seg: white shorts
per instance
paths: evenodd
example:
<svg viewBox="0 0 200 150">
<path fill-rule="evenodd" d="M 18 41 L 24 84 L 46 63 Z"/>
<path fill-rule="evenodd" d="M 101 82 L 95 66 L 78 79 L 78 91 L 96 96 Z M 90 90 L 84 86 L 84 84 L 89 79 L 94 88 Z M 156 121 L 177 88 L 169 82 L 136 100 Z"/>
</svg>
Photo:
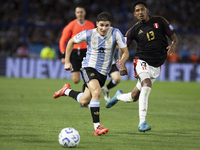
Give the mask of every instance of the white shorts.
<svg viewBox="0 0 200 150">
<path fill-rule="evenodd" d="M 139 90 L 141 89 L 141 81 L 145 79 L 146 78 L 150 78 L 152 83 L 154 82 L 156 78 L 160 75 L 161 67 L 155 67 L 148 65 L 148 63 L 142 60 L 138 59 L 134 59 L 134 64 L 133 62 L 134 68 L 134 75 L 138 80 L 138 81 L 137 85 L 136 85 Z"/>
</svg>

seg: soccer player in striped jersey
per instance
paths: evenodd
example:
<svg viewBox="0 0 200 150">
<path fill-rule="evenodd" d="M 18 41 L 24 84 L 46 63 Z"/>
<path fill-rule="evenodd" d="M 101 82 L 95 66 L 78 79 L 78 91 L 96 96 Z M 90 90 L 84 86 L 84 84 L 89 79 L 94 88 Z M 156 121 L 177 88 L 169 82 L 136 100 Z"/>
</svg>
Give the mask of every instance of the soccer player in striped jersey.
<svg viewBox="0 0 200 150">
<path fill-rule="evenodd" d="M 134 15 L 138 20 L 138 22 L 128 30 L 126 34 L 127 40 L 127 46 L 129 46 L 134 39 L 137 43 L 137 48 L 134 60 L 134 67 L 135 75 L 138 80 L 136 87 L 134 88 L 132 92 L 125 94 L 120 90 L 116 92 L 115 96 L 106 103 L 106 107 L 109 108 L 115 105 L 118 100 L 129 102 L 137 101 L 139 98 L 139 120 L 140 118 L 138 129 L 143 132 L 151 130 L 151 126 L 147 125 L 146 118 L 148 103 L 148 97 L 150 93 L 152 84 L 159 75 L 160 74 L 161 66 L 165 61 L 167 57 L 167 54 L 174 54 L 175 50 L 178 40 L 173 27 L 164 17 L 158 16 L 149 16 L 147 7 L 146 3 L 140 1 L 134 2 L 133 9 Z M 171 45 L 168 45 L 168 41 L 166 37 L 167 35 L 172 41 Z"/>
<path fill-rule="evenodd" d="M 66 42 L 80 32 L 85 30 L 94 29 L 95 27 L 95 25 L 90 21 L 85 19 L 86 12 L 84 8 L 81 6 L 77 6 L 75 10 L 75 13 L 76 19 L 72 21 L 67 25 L 64 28 L 62 32 L 62 35 L 60 39 L 59 44 L 61 56 L 61 61 L 64 65 L 65 63 L 65 58 Z M 73 69 L 71 70 L 71 74 L 72 80 L 75 84 L 79 83 L 80 79 L 80 73 L 81 64 L 83 59 L 86 55 L 87 47 L 87 43 L 85 42 L 82 43 L 74 44 L 73 50 L 70 57 L 70 62 L 72 63 Z M 121 76 L 120 76 L 118 68 L 117 68 L 115 63 L 113 63 L 112 68 L 108 75 L 112 78 L 111 79 L 107 86 L 102 87 L 102 90 L 104 94 L 104 98 L 107 102 L 110 99 L 109 94 L 109 89 L 110 89 L 116 86 L 121 80 Z M 83 87 L 83 92 L 84 90 L 84 85 Z"/>
<path fill-rule="evenodd" d="M 86 30 L 81 32 L 76 35 L 68 42 L 65 55 L 65 64 L 64 68 L 67 70 L 71 70 L 73 66 L 70 62 L 70 57 L 73 47 L 73 45 L 77 43 L 81 43 L 86 41 L 88 46 L 86 56 L 83 60 L 82 65 L 81 71 L 84 82 L 86 85 L 85 92 L 78 92 L 71 89 L 69 84 L 65 84 L 62 89 L 61 89 L 54 94 L 54 98 L 58 98 L 58 97 L 67 95 L 67 96 L 71 97 L 84 106 L 90 105 L 90 109 L 93 120 L 94 128 L 95 132 L 93 133 L 97 136 L 107 133 L 109 129 L 104 127 L 100 123 L 100 105 L 101 87 L 103 87 L 107 77 L 107 75 L 110 71 L 117 45 L 121 49 L 123 53 L 121 59 L 118 59 L 116 64 L 120 67 L 120 72 L 122 75 L 126 75 L 127 71 L 124 64 L 127 60 L 129 56 L 129 54 L 124 36 L 122 34 L 118 28 L 111 27 L 112 17 L 110 13 L 106 12 L 101 12 L 97 17 L 96 24 L 97 28 L 90 30 Z"/>
</svg>

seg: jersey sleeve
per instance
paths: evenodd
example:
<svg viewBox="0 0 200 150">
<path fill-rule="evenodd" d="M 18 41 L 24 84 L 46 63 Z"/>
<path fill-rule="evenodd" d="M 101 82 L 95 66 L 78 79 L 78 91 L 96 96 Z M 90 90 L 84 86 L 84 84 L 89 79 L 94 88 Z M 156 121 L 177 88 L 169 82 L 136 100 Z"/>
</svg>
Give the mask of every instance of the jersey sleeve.
<svg viewBox="0 0 200 150">
<path fill-rule="evenodd" d="M 169 37 L 175 33 L 175 30 L 173 26 L 163 17 L 162 16 L 162 21 L 164 25 L 165 34 Z"/>
<path fill-rule="evenodd" d="M 66 43 L 70 37 L 72 33 L 71 29 L 70 31 L 70 26 L 68 25 L 63 29 L 62 34 L 62 35 L 59 42 L 60 51 L 61 53 L 65 52 L 66 48 Z"/>
<path fill-rule="evenodd" d="M 119 47 L 120 48 L 124 48 L 128 45 L 126 45 L 126 41 L 125 38 L 119 30 L 117 30 L 116 34 L 116 38 L 117 44 Z"/>
<path fill-rule="evenodd" d="M 127 46 L 128 48 L 131 44 L 134 38 L 134 37 L 133 33 L 134 35 L 133 28 L 132 26 L 126 33 L 125 37 L 126 39 Z"/>
<path fill-rule="evenodd" d="M 74 39 L 77 44 L 80 43 L 85 42 L 87 38 L 87 33 L 86 35 L 87 30 L 83 31 L 79 33 L 74 36 Z"/>
</svg>

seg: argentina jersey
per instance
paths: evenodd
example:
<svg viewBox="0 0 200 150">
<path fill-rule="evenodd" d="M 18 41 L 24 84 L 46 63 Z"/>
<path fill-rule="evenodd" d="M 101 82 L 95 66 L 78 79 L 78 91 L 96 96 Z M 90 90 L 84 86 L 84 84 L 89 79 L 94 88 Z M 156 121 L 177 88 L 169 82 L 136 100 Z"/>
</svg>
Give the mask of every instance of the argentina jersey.
<svg viewBox="0 0 200 150">
<path fill-rule="evenodd" d="M 97 28 L 91 30 L 87 30 L 83 31 L 76 35 L 74 39 L 76 43 L 80 43 L 86 41 L 88 46 L 87 49 L 86 57 L 83 59 L 82 64 L 82 68 L 87 67 L 91 67 L 95 69 L 100 73 L 104 75 L 107 75 L 109 72 L 110 71 L 113 60 L 114 55 L 116 50 L 116 45 L 118 45 L 120 49 L 126 47 L 126 44 L 125 39 L 121 32 L 117 29 L 112 27 L 110 27 L 107 34 L 104 36 L 102 36 L 98 33 Z"/>
</svg>

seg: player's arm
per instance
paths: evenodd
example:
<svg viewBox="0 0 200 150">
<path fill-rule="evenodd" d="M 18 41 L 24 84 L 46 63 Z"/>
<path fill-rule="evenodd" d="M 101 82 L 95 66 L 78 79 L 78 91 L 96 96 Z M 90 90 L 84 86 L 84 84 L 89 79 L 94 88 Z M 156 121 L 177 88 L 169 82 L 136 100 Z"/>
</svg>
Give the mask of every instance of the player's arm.
<svg viewBox="0 0 200 150">
<path fill-rule="evenodd" d="M 124 63 L 128 60 L 129 56 L 129 54 L 128 49 L 126 44 L 126 40 L 120 31 L 118 30 L 116 34 L 116 39 L 117 43 L 116 47 L 117 45 L 122 52 L 121 58 L 117 60 L 117 66 L 119 66 L 119 67 L 124 65 Z"/>
<path fill-rule="evenodd" d="M 129 56 L 128 48 L 126 47 L 122 48 L 120 48 L 118 54 L 118 60 L 116 61 L 116 65 L 120 67 L 120 75 L 128 75 L 128 73 L 127 69 L 125 65 L 125 62 L 128 60 Z"/>
<path fill-rule="evenodd" d="M 77 34 L 72 38 L 69 40 L 66 48 L 65 57 L 65 64 L 64 66 L 65 70 L 72 70 L 72 64 L 70 62 L 70 56 L 73 49 L 74 44 L 76 44 L 80 43 L 85 42 L 87 38 L 86 37 L 86 31 L 87 30 L 83 31 Z"/>
<path fill-rule="evenodd" d="M 68 40 L 71 34 L 71 32 L 69 28 L 69 26 L 67 26 L 63 29 L 62 34 L 62 35 L 60 39 L 59 44 L 61 56 L 61 61 L 64 65 L 65 61 L 65 57 L 66 43 Z"/>
<path fill-rule="evenodd" d="M 178 39 L 175 33 L 171 35 L 170 38 L 172 42 L 171 45 L 170 45 L 165 49 L 168 49 L 167 54 L 169 55 L 170 54 L 174 54 L 175 52 L 176 47 L 178 43 Z"/>
<path fill-rule="evenodd" d="M 73 49 L 74 44 L 76 44 L 75 40 L 73 39 L 75 38 L 71 38 L 68 42 L 66 49 L 65 56 L 65 60 L 64 69 L 67 70 L 72 70 L 72 64 L 70 62 L 70 56 Z"/>
<path fill-rule="evenodd" d="M 116 34 L 121 36 L 116 36 L 118 37 L 117 40 L 118 44 L 117 44 L 119 48 L 118 57 L 118 61 L 117 59 L 116 64 L 119 68 L 120 66 L 120 75 L 128 75 L 128 72 L 126 66 L 125 68 L 125 63 L 128 59 L 129 57 L 129 53 L 126 43 L 126 38 L 124 38 L 122 34 L 121 33 L 122 32 L 117 32 L 120 34 Z M 119 38 L 120 37 L 122 38 Z"/>
<path fill-rule="evenodd" d="M 169 50 L 167 52 L 168 56 L 170 54 L 174 54 L 175 52 L 176 47 L 178 43 L 178 39 L 175 33 L 175 29 L 173 27 L 165 18 L 161 17 L 160 19 L 162 20 L 164 27 L 165 32 L 167 36 L 171 39 L 172 42 L 171 45 L 170 45 L 165 49 Z"/>
</svg>

